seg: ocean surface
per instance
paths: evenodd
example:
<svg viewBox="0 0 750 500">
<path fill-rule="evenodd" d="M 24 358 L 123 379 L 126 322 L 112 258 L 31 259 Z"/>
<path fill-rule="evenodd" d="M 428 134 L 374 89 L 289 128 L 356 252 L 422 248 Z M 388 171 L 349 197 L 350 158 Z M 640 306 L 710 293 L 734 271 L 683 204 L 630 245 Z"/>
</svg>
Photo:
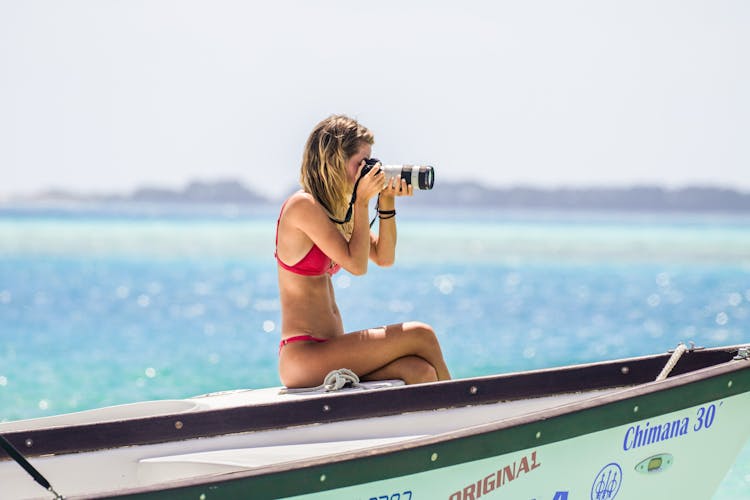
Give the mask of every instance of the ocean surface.
<svg viewBox="0 0 750 500">
<path fill-rule="evenodd" d="M 279 334 L 279 308 L 273 247 L 277 207 L 257 209 L 146 206 L 42 208 L 0 206 L 0 422 L 151 399 L 187 397 L 214 391 L 279 385 L 276 363 Z M 750 215 L 702 214 L 616 214 L 465 211 L 445 211 L 405 205 L 399 208 L 399 241 L 396 266 L 382 270 L 373 266 L 365 277 L 337 273 L 333 282 L 347 331 L 413 319 L 429 322 L 438 333 L 452 376 L 467 377 L 663 352 L 684 341 L 707 347 L 750 342 Z M 750 447 L 748 443 L 724 481 L 715 499 L 750 498 Z"/>
</svg>

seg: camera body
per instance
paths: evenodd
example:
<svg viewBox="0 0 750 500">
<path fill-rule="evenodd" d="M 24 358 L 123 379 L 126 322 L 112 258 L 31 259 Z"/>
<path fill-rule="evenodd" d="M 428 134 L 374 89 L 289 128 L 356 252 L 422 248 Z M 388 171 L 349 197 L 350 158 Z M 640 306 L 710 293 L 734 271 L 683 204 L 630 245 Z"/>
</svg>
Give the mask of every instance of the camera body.
<svg viewBox="0 0 750 500">
<path fill-rule="evenodd" d="M 379 166 L 384 173 L 386 185 L 390 180 L 396 178 L 400 183 L 400 179 L 404 179 L 408 185 L 412 185 L 414 189 L 425 190 L 429 190 L 433 188 L 434 182 L 434 168 L 431 166 L 407 165 L 383 165 L 377 158 L 369 158 L 365 160 L 365 166 L 362 168 L 361 175 L 364 175 L 374 167 Z"/>
</svg>

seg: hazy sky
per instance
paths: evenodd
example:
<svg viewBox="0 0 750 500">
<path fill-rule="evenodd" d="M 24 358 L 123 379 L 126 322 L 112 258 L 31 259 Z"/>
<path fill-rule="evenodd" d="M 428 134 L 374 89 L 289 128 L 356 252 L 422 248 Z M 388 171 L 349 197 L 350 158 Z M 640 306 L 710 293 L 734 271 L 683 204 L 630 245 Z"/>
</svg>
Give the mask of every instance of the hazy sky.
<svg viewBox="0 0 750 500">
<path fill-rule="evenodd" d="M 750 1 L 662 1 L 658 0 L 374 1 L 227 1 L 223 0 L 75 1 L 0 0 L 0 195 L 56 188 L 126 193 L 138 186 L 182 187 L 190 180 L 237 179 L 254 189 L 277 195 L 296 183 L 303 144 L 314 124 L 332 112 L 354 116 L 375 132 L 374 155 L 389 163 L 430 163 L 436 166 L 436 179 L 475 179 L 492 185 L 585 186 L 651 184 L 676 187 L 701 183 L 750 190 Z"/>
</svg>

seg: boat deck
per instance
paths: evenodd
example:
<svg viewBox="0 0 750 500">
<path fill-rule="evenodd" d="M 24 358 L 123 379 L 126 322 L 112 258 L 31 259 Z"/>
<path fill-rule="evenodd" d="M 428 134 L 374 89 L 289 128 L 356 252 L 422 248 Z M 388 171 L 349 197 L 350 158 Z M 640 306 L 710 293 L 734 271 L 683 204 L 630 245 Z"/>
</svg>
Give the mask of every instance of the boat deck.
<svg viewBox="0 0 750 500">
<path fill-rule="evenodd" d="M 691 438 L 670 441 L 672 453 L 702 458 L 706 449 L 715 455 L 700 463 L 719 478 L 734 456 L 725 452 L 745 438 L 749 388 L 747 350 L 730 347 L 690 351 L 680 358 L 666 354 L 405 387 L 398 381 L 388 381 L 332 392 L 286 393 L 280 388 L 228 391 L 175 400 L 143 402 L 69 414 L 0 424 L 0 433 L 22 451 L 54 486 L 68 497 L 129 491 L 156 492 L 222 484 L 230 488 L 267 488 L 265 499 L 305 494 L 309 481 L 326 490 L 393 477 L 393 459 L 401 465 L 398 471 L 436 473 L 422 487 L 427 491 L 455 466 L 477 468 L 469 476 L 483 477 L 482 459 L 522 450 L 545 450 L 546 471 L 565 471 L 566 478 L 579 468 L 570 468 L 566 447 L 590 446 L 585 455 L 592 470 L 612 460 L 612 450 L 603 453 L 597 433 L 608 432 L 616 453 L 622 454 L 622 436 L 632 425 L 646 426 L 661 414 L 682 420 L 706 418 L 701 412 L 721 412 L 722 440 L 715 440 L 715 432 L 690 432 Z M 11 498 L 39 497 L 40 487 L 14 462 L 0 456 L 0 484 L 8 485 Z M 578 488 L 591 489 L 588 477 Z M 464 480 L 451 482 L 451 491 Z M 375 463 L 383 470 L 369 469 Z"/>
<path fill-rule="evenodd" d="M 336 456 L 423 439 L 445 433 L 530 414 L 608 394 L 617 389 L 609 389 L 445 409 L 438 409 L 329 423 L 312 424 L 104 450 L 64 457 L 40 456 L 33 461 L 60 490 L 78 494 L 116 487 L 146 486 L 196 477 L 300 463 L 312 459 Z M 117 421 L 169 414 L 177 417 L 196 412 L 235 407 L 239 405 L 272 405 L 281 401 L 322 398 L 330 398 L 332 393 L 282 394 L 278 388 L 243 390 L 204 395 L 182 400 L 155 401 L 87 411 L 71 414 L 0 424 L 0 432 L 23 431 L 60 426 L 80 425 L 107 420 Z M 38 488 L 15 463 L 0 461 L 0 479 L 28 485 L 28 493 L 38 492 Z M 76 470 L 86 471 L 86 486 L 82 491 L 80 478 L 71 478 L 69 462 L 76 461 Z M 402 385 L 399 380 L 369 389 Z M 345 395 L 362 389 L 348 388 L 337 392 Z"/>
</svg>

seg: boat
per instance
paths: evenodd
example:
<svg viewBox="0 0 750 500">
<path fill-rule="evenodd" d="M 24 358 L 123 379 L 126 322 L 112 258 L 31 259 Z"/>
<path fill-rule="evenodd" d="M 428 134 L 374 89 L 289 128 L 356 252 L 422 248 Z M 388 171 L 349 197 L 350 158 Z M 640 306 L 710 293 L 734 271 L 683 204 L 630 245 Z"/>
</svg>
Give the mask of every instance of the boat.
<svg viewBox="0 0 750 500">
<path fill-rule="evenodd" d="M 323 387 L 305 393 L 273 388 L 228 391 L 179 400 L 150 401 L 0 424 L 0 489 L 2 498 L 91 498 L 172 499 L 285 498 L 385 500 L 578 499 L 711 498 L 750 435 L 750 345 L 703 348 L 681 344 L 673 351 L 624 359 L 407 386 L 398 381 L 360 383 L 336 371 Z"/>
</svg>

